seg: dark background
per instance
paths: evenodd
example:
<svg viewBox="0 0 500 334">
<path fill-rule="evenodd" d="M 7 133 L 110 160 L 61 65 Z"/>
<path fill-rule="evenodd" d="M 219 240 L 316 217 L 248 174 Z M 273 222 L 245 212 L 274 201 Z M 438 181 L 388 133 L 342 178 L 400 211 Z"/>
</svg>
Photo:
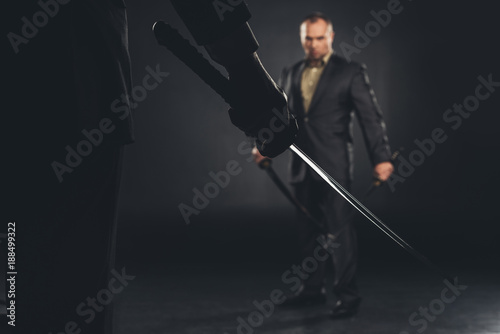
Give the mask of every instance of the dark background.
<svg viewBox="0 0 500 334">
<path fill-rule="evenodd" d="M 130 50 L 134 85 L 141 85 L 149 65 L 170 75 L 140 103 L 134 114 L 136 142 L 126 148 L 119 208 L 118 262 L 114 267 L 137 277 L 116 300 L 116 322 L 122 333 L 209 333 L 236 332 L 237 316 L 248 316 L 254 309 L 252 301 L 269 298 L 269 292 L 283 284 L 280 276 L 294 264 L 299 264 L 294 210 L 265 174 L 236 149 L 246 137 L 230 123 L 223 100 L 168 51 L 157 45 L 150 28 L 156 20 L 168 20 L 185 35 L 189 35 L 168 0 L 125 0 L 128 6 Z M 386 122 L 390 144 L 394 150 L 405 146 L 404 158 L 417 148 L 413 141 L 429 138 L 433 128 L 442 127 L 449 138 L 403 183 L 397 183 L 395 193 L 384 187 L 368 198 L 363 198 L 371 180 L 371 168 L 359 129 L 355 123 L 354 136 L 356 147 L 353 193 L 414 247 L 470 288 L 427 333 L 440 328 L 439 333 L 497 332 L 498 327 L 500 234 L 497 193 L 499 188 L 497 128 L 500 108 L 500 88 L 455 131 L 441 120 L 445 111 L 474 93 L 480 75 L 500 82 L 499 21 L 495 3 L 487 0 L 460 1 L 401 0 L 403 10 L 359 53 L 352 56 L 353 60 L 365 63 Z M 364 301 L 359 321 L 349 321 L 335 327 L 341 332 L 399 333 L 401 329 L 409 329 L 408 314 L 438 297 L 442 287 L 441 278 L 413 259 L 359 214 L 355 221 L 360 245 L 358 281 Z M 388 0 L 357 0 L 343 1 L 247 0 L 252 16 L 250 24 L 260 44 L 258 52 L 267 70 L 276 80 L 284 66 L 289 66 L 303 57 L 298 34 L 301 19 L 311 11 L 322 11 L 331 17 L 336 31 L 334 49 L 341 54 L 340 42 L 354 44 L 355 26 L 364 30 L 365 24 L 373 19 L 369 12 L 386 9 Z M 237 160 L 243 170 L 187 225 L 177 207 L 182 203 L 192 206 L 193 188 L 202 189 L 211 179 L 208 173 L 222 171 L 230 160 Z M 315 333 L 332 333 L 325 307 L 321 312 L 281 314 L 266 321 L 268 333 L 297 333 L 317 322 Z M 275 169 L 285 181 L 288 157 L 288 152 L 274 160 Z M 3 164 L 22 171 L 32 168 L 31 164 L 7 160 Z M 16 149 L 15 135 L 5 143 Z M 3 113 L 13 113 L 7 106 Z M 18 182 L 7 172 L 10 181 Z M 335 301 L 329 297 L 329 308 Z"/>
<path fill-rule="evenodd" d="M 359 129 L 355 126 L 355 179 L 352 191 L 391 227 L 432 259 L 455 270 L 486 260 L 487 264 L 498 255 L 499 219 L 497 208 L 499 177 L 497 171 L 498 141 L 496 131 L 500 101 L 500 91 L 495 92 L 455 131 L 442 121 L 444 111 L 475 92 L 479 74 L 486 78 L 491 73 L 494 81 L 500 81 L 497 11 L 492 3 L 485 1 L 405 1 L 400 2 L 403 9 L 360 53 L 352 56 L 353 60 L 365 63 L 375 92 L 384 114 L 391 148 L 405 147 L 404 157 L 416 148 L 414 140 L 428 138 L 435 127 L 444 128 L 448 138 L 404 183 L 397 183 L 395 193 L 386 188 L 377 190 L 370 198 L 362 200 L 370 181 L 371 169 Z M 173 262 L 186 264 L 207 263 L 292 262 L 296 260 L 294 210 L 262 171 L 236 150 L 245 136 L 229 122 L 224 101 L 168 51 L 158 46 L 150 29 L 156 20 L 164 20 L 179 28 L 185 36 L 190 36 L 168 1 L 146 1 L 128 0 L 130 46 L 134 85 L 140 85 L 147 65 L 171 73 L 135 110 L 136 143 L 127 147 L 120 206 L 119 255 L 122 263 L 136 262 L 166 266 Z M 331 17 L 336 33 L 333 50 L 342 55 L 339 45 L 343 41 L 353 45 L 356 25 L 363 30 L 366 23 L 373 19 L 369 11 L 386 9 L 388 1 L 371 0 L 337 1 L 280 1 L 248 0 L 248 6 L 253 16 L 250 24 L 260 44 L 258 52 L 264 65 L 273 78 L 277 79 L 283 67 L 294 63 L 303 57 L 298 32 L 299 21 L 309 12 L 319 10 Z M 417 270 L 424 270 L 366 220 L 359 216 L 356 221 L 360 242 L 362 264 L 378 266 L 387 263 L 407 264 Z M 191 224 L 186 225 L 178 209 L 180 202 L 192 206 L 193 188 L 201 189 L 210 179 L 208 173 L 223 170 L 229 160 L 237 160 L 243 169 L 199 215 L 191 215 Z M 286 180 L 287 152 L 274 161 L 275 170 Z"/>
</svg>

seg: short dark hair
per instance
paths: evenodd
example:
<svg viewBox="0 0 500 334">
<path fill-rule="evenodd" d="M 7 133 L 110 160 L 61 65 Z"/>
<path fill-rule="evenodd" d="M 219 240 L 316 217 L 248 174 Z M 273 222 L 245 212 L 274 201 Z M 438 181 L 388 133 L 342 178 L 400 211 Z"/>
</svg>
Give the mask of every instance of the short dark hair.
<svg viewBox="0 0 500 334">
<path fill-rule="evenodd" d="M 313 12 L 304 17 L 304 18 L 301 23 L 301 25 L 306 22 L 309 22 L 314 23 L 321 19 L 325 21 L 330 28 L 331 26 L 332 31 L 334 31 L 332 22 L 329 18 L 328 16 L 321 12 Z"/>
</svg>

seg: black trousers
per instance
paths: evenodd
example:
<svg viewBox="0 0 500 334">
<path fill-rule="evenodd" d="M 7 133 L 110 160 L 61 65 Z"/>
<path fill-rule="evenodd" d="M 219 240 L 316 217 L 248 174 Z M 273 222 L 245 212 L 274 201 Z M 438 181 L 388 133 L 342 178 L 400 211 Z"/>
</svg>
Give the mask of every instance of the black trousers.
<svg viewBox="0 0 500 334">
<path fill-rule="evenodd" d="M 326 183 L 322 181 L 315 180 L 312 176 L 313 171 L 308 170 L 305 178 L 301 183 L 292 184 L 295 196 L 326 229 L 331 234 L 338 235 L 335 241 L 336 245 L 330 258 L 326 261 L 319 262 L 317 270 L 309 274 L 308 278 L 303 281 L 304 289 L 313 292 L 319 291 L 325 286 L 325 270 L 328 261 L 332 261 L 334 270 L 333 291 L 338 300 L 346 302 L 353 302 L 359 299 L 355 276 L 357 265 L 357 239 L 355 230 L 352 222 L 353 218 L 353 209 L 350 204 Z M 311 256 L 318 244 L 317 239 L 321 233 L 318 227 L 299 212 L 298 222 L 299 242 L 301 250 L 301 258 L 303 259 Z M 339 182 L 349 191 L 350 182 Z"/>
<path fill-rule="evenodd" d="M 17 287 L 16 302 L 17 308 L 15 333 L 29 334 L 34 333 L 55 333 L 66 332 L 68 327 L 75 332 L 98 334 L 111 333 L 112 321 L 111 317 L 112 303 L 96 310 L 91 322 L 89 314 L 84 317 L 77 313 L 77 307 L 82 303 L 87 304 L 87 297 L 95 299 L 98 292 L 108 287 L 110 273 L 114 266 L 116 231 L 116 213 L 123 147 L 115 145 L 94 150 L 71 174 L 66 174 L 63 183 L 54 182 L 48 186 L 46 182 L 40 182 L 46 187 L 37 190 L 39 197 L 35 204 L 31 200 L 25 203 L 25 213 L 16 218 L 17 242 Z M 55 175 L 46 175 L 47 178 L 55 179 Z"/>
</svg>

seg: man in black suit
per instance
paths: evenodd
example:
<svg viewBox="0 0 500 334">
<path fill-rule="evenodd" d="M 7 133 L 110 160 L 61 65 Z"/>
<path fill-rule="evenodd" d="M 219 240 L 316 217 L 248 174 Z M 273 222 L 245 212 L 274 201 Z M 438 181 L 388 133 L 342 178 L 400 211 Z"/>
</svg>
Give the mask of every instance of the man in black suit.
<svg viewBox="0 0 500 334">
<path fill-rule="evenodd" d="M 134 278 L 125 268 L 115 268 L 115 248 L 117 228 L 116 215 L 124 145 L 134 142 L 129 96 L 133 95 L 128 47 L 126 6 L 123 0 L 43 0 L 10 1 L 2 12 L 3 43 L 5 94 L 9 112 L 5 123 L 9 125 L 7 137 L 13 145 L 8 145 L 8 181 L 7 190 L 9 217 L 3 220 L 16 222 L 16 266 L 10 271 L 18 271 L 15 300 L 16 309 L 15 323 L 0 322 L 0 332 L 4 333 L 7 328 L 21 334 L 64 332 L 102 334 L 112 332 L 112 294 L 118 293 L 117 278 L 123 283 Z M 257 133 L 273 115 L 271 109 L 278 105 L 286 108 L 286 100 L 262 66 L 255 52 L 258 45 L 247 23 L 250 14 L 243 1 L 233 2 L 230 7 L 216 8 L 211 0 L 172 0 L 178 12 L 195 35 L 199 43 L 206 46 L 213 59 L 230 68 L 236 93 L 241 91 L 232 120 L 248 133 Z M 289 122 L 288 131 L 281 131 L 281 138 L 265 148 L 268 155 L 278 155 L 290 145 L 296 132 L 295 122 Z M 259 101 L 253 110 L 247 102 Z"/>
<path fill-rule="evenodd" d="M 131 95 L 130 63 L 128 50 L 126 9 L 122 0 L 59 1 L 18 1 L 9 3 L 2 16 L 4 39 L 3 47 L 6 67 L 4 72 L 9 113 L 7 121 L 10 141 L 8 156 L 12 166 L 9 174 L 9 219 L 15 221 L 16 233 L 15 243 L 17 280 L 15 297 L 16 319 L 9 328 L 23 334 L 72 332 L 111 333 L 111 317 L 106 317 L 112 306 L 97 306 L 93 317 L 76 313 L 77 306 L 108 288 L 112 269 L 121 272 L 121 268 L 115 268 L 114 259 L 116 233 L 116 211 L 122 161 L 123 146 L 133 141 L 129 101 L 120 102 L 120 113 L 113 112 L 112 103 L 123 95 Z M 7 224 L 1 230 L 7 232 Z"/>
<path fill-rule="evenodd" d="M 357 115 L 371 161 L 374 166 L 374 177 L 386 181 L 394 169 L 390 161 L 391 155 L 382 115 L 367 76 L 365 66 L 354 62 L 348 62 L 343 58 L 333 53 L 332 45 L 334 33 L 331 21 L 322 13 L 313 13 L 305 18 L 300 27 L 301 42 L 306 55 L 305 59 L 284 70 L 281 79 L 281 85 L 288 96 L 288 105 L 291 112 L 296 116 L 299 126 L 299 133 L 295 143 L 346 189 L 350 188 L 352 177 L 352 110 Z M 351 222 L 353 214 L 352 207 L 297 156 L 293 154 L 290 164 L 290 180 L 296 197 L 318 220 L 325 224 L 327 231 L 336 236 L 335 241 L 340 244 L 332 256 L 334 271 L 333 291 L 337 298 L 337 303 L 332 314 L 332 318 L 347 317 L 356 313 L 360 300 L 355 279 L 357 256 L 356 234 Z M 286 304 L 299 306 L 309 304 L 322 303 L 326 301 L 324 284 L 325 262 L 321 262 L 317 270 L 309 275 L 294 296 L 288 298 Z M 300 216 L 299 230 L 302 258 L 312 256 L 318 234 L 317 228 L 304 217 Z M 258 163 L 263 157 L 254 149 L 254 156 Z"/>
</svg>

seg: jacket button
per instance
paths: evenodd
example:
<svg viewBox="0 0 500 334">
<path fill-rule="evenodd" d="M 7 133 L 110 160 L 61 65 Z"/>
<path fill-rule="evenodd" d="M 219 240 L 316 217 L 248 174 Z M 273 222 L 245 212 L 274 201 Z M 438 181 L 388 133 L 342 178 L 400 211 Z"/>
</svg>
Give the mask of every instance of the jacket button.
<svg viewBox="0 0 500 334">
<path fill-rule="evenodd" d="M 309 121 L 309 118 L 308 117 L 304 117 L 304 121 L 307 122 Z"/>
</svg>

